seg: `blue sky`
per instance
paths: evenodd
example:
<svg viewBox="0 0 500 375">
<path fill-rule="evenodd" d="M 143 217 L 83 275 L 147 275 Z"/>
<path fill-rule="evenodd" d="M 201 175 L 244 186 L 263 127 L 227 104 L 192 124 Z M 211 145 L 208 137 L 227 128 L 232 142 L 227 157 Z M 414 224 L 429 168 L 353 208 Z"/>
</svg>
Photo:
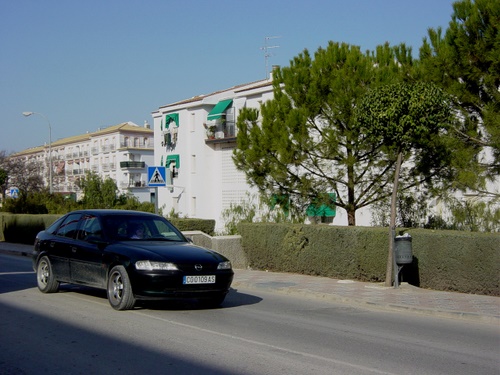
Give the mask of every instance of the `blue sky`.
<svg viewBox="0 0 500 375">
<path fill-rule="evenodd" d="M 164 105 L 195 96 L 266 78 L 266 67 L 263 48 L 266 37 L 280 36 L 268 41 L 268 46 L 280 46 L 270 49 L 269 65 L 287 66 L 291 60 L 306 48 L 312 53 L 332 40 L 358 45 L 364 50 L 371 50 L 387 41 L 392 45 L 404 42 L 413 48 L 415 57 L 429 27 L 446 29 L 452 14 L 453 0 L 173 0 L 0 0 L 0 149 L 9 153 L 48 143 L 48 123 L 40 116 L 22 117 L 22 111 L 40 112 L 49 119 L 52 130 L 52 141 L 128 121 L 141 125 L 146 121 L 152 123 L 151 112 Z"/>
</svg>

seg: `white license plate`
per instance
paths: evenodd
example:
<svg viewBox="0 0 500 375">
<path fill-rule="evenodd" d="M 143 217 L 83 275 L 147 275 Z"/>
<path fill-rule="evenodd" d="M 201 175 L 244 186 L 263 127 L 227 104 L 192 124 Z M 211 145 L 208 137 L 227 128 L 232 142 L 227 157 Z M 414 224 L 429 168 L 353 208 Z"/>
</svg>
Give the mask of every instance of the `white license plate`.
<svg viewBox="0 0 500 375">
<path fill-rule="evenodd" d="M 183 284 L 211 284 L 215 283 L 216 279 L 216 275 L 204 275 L 200 276 L 184 276 L 183 279 Z"/>
</svg>

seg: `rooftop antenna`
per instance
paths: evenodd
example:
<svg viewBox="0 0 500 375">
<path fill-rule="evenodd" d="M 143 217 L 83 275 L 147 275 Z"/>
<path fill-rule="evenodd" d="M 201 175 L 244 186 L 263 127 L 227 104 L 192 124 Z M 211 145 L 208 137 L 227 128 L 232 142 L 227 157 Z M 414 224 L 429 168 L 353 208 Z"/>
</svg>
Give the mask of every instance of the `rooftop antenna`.
<svg viewBox="0 0 500 375">
<path fill-rule="evenodd" d="M 268 43 L 270 39 L 274 39 L 282 37 L 280 36 L 268 36 L 264 38 L 265 40 L 264 46 L 260 48 L 260 49 L 264 51 L 265 62 L 266 74 L 266 80 L 269 76 L 268 60 L 271 55 L 273 54 L 269 53 L 269 49 L 279 48 L 278 44 L 274 46 L 269 46 Z"/>
</svg>

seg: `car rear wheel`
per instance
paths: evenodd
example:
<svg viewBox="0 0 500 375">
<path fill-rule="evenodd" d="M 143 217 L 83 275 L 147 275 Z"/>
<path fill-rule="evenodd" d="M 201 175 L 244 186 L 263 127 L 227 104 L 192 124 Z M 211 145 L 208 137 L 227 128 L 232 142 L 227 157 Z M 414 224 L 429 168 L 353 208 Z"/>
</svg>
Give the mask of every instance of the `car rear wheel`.
<svg viewBox="0 0 500 375">
<path fill-rule="evenodd" d="M 40 291 L 44 293 L 54 293 L 58 291 L 60 283 L 55 279 L 52 269 L 51 263 L 48 257 L 44 256 L 39 260 L 37 267 L 37 285 Z"/>
<path fill-rule="evenodd" d="M 132 309 L 135 304 L 135 298 L 133 294 L 131 284 L 127 272 L 123 266 L 114 266 L 111 271 L 108 278 L 107 289 L 107 294 L 109 302 L 115 310 L 125 310 Z"/>
</svg>

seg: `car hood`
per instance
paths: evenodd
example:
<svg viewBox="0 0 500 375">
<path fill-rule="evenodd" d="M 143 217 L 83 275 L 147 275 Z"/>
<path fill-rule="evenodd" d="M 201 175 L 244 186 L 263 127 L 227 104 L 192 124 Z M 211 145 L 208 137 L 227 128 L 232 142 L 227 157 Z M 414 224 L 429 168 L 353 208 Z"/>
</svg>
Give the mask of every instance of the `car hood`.
<svg viewBox="0 0 500 375">
<path fill-rule="evenodd" d="M 132 259 L 139 260 L 150 260 L 171 262 L 175 263 L 192 262 L 220 262 L 227 261 L 227 258 L 212 250 L 197 246 L 190 243 L 180 242 L 152 241 L 124 241 L 112 244 L 106 250 L 110 252 L 122 253 L 128 256 Z"/>
</svg>

